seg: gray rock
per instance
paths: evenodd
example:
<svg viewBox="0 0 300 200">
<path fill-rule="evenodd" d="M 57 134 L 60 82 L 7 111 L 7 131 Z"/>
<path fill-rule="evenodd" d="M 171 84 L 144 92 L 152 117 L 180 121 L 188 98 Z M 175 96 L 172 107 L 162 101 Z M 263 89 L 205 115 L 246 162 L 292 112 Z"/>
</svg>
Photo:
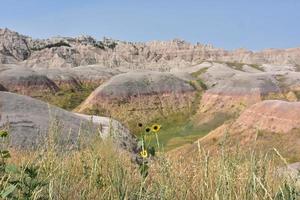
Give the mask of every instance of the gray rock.
<svg viewBox="0 0 300 200">
<path fill-rule="evenodd" d="M 105 83 L 97 88 L 91 95 L 95 97 L 95 98 L 100 97 L 113 99 L 115 98 L 120 99 L 125 98 L 123 99 L 130 98 L 131 96 L 150 95 L 154 94 L 175 93 L 179 93 L 192 92 L 196 90 L 187 82 L 181 79 L 170 73 L 154 72 L 130 72 L 128 73 L 122 74 L 115 76 Z"/>
<path fill-rule="evenodd" d="M 30 69 L 22 67 L 0 67 L 0 84 L 4 86 L 8 91 L 21 93 L 22 94 L 32 94 L 36 92 L 42 92 L 40 91 L 49 92 L 54 92 L 58 91 L 58 88 L 56 84 L 45 76 L 41 75 Z"/>
<path fill-rule="evenodd" d="M 78 146 L 79 136 L 88 139 L 95 137 L 95 134 L 105 137 L 110 135 L 114 138 L 115 142 L 123 148 L 132 152 L 135 151 L 136 145 L 134 137 L 130 133 L 130 132 L 117 121 L 107 118 L 94 116 L 93 119 L 89 116 L 80 115 L 69 112 L 38 100 L 33 99 L 29 97 L 14 94 L 6 92 L 0 92 L 0 112 L 1 116 L 0 123 L 0 127 L 5 128 L 9 128 L 10 136 L 10 145 L 17 148 L 34 148 L 40 145 L 43 145 L 44 139 L 51 134 L 57 139 L 58 143 L 67 148 L 68 145 Z"/>
<path fill-rule="evenodd" d="M 0 84 L 0 91 L 7 91 L 7 89 L 5 88 L 3 88 L 5 87 Z"/>
<path fill-rule="evenodd" d="M 219 81 L 218 85 L 209 90 L 209 92 L 214 93 L 229 95 L 238 95 L 249 94 L 253 92 L 258 92 L 261 96 L 267 95 L 270 93 L 280 93 L 281 91 L 276 80 L 271 76 L 267 74 L 261 73 L 247 74 L 249 73 L 238 73 L 233 76 L 229 79 L 225 79 L 221 81 Z"/>
<path fill-rule="evenodd" d="M 254 64 L 262 64 L 291 65 L 295 67 L 300 64 L 300 48 L 280 49 L 268 49 L 258 52 L 254 52 L 243 49 L 231 51 L 213 47 L 210 45 L 203 45 L 198 43 L 194 45 L 182 40 L 176 39 L 169 41 L 155 41 L 143 43 L 126 42 L 104 38 L 100 42 L 89 36 L 81 36 L 76 38 L 64 37 L 58 37 L 42 40 L 36 40 L 31 38 L 6 29 L 0 29 L 0 63 L 22 63 L 30 67 L 48 68 L 67 67 L 73 67 L 83 65 L 99 64 L 109 67 L 122 67 L 124 72 L 126 68 L 131 70 L 140 69 L 150 69 L 158 71 L 169 71 L 173 68 L 177 68 L 181 69 L 187 66 L 196 65 L 203 61 L 213 61 L 234 62 Z"/>
<path fill-rule="evenodd" d="M 11 31 L 7 29 L 0 29 L 0 54 L 7 56 L 3 63 L 10 63 L 10 62 L 15 60 L 17 61 L 21 61 L 27 59 L 31 54 L 26 41 L 28 37 L 21 35 L 16 32 Z M 8 57 L 12 57 L 13 58 L 8 58 Z"/>
</svg>

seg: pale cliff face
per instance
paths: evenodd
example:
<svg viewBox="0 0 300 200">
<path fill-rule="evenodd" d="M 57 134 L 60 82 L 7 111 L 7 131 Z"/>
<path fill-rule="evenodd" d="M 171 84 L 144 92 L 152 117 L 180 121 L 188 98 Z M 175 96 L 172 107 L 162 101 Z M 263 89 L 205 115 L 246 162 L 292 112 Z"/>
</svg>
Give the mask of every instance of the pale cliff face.
<svg viewBox="0 0 300 200">
<path fill-rule="evenodd" d="M 58 37 L 42 40 L 36 40 L 31 38 L 6 29 L 0 29 L 0 63 L 22 63 L 30 67 L 47 68 L 68 67 L 73 67 L 81 65 L 100 64 L 109 67 L 124 67 L 132 69 L 158 69 L 162 71 L 167 71 L 174 67 L 183 67 L 196 64 L 204 60 L 217 61 L 236 62 L 254 64 L 285 64 L 300 65 L 300 48 L 282 49 L 269 49 L 258 52 L 254 52 L 243 49 L 228 51 L 223 49 L 215 48 L 211 45 L 206 45 L 198 44 L 194 45 L 181 40 L 176 39 L 171 41 L 156 41 L 141 43 L 124 42 L 110 39 L 105 39 L 101 41 L 97 41 L 93 38 L 88 36 L 81 36 L 76 38 Z"/>
</svg>

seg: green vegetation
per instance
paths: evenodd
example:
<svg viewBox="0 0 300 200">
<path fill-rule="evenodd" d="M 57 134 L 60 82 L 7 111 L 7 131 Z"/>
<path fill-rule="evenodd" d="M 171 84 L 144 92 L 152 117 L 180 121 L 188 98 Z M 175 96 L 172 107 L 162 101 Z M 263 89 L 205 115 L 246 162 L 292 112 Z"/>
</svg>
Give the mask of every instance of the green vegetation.
<svg viewBox="0 0 300 200">
<path fill-rule="evenodd" d="M 245 63 L 233 62 L 225 62 L 217 61 L 217 63 L 226 64 L 233 69 L 241 71 L 244 71 L 243 68 L 244 65 L 247 65 L 251 67 L 260 71 L 264 72 L 264 69 L 258 64 L 249 64 Z"/>
<path fill-rule="evenodd" d="M 37 98 L 47 102 L 51 104 L 62 108 L 68 110 L 72 110 L 74 109 L 88 97 L 95 88 L 96 87 L 88 86 L 81 86 L 80 88 L 74 89 L 62 89 L 56 93 L 54 94 L 48 93 L 44 95 L 35 97 Z"/>
<path fill-rule="evenodd" d="M 263 69 L 260 65 L 256 64 L 248 64 L 249 66 L 258 70 L 264 72 L 264 67 Z"/>
<path fill-rule="evenodd" d="M 48 44 L 44 46 L 40 47 L 34 47 L 30 49 L 33 51 L 38 51 L 48 48 L 48 49 L 56 47 L 60 47 L 64 46 L 67 47 L 71 47 L 70 44 L 66 43 L 68 42 L 61 41 L 56 43 L 50 44 Z"/>
<path fill-rule="evenodd" d="M 159 123 L 162 127 L 159 135 L 160 143 L 164 150 L 167 151 L 171 150 L 186 144 L 194 142 L 198 139 L 204 136 L 216 128 L 221 125 L 231 117 L 223 113 L 219 113 L 215 115 L 213 119 L 205 123 L 198 125 L 193 121 L 193 113 L 181 112 L 179 113 L 174 113 L 169 115 L 165 118 L 161 117 L 152 121 L 155 123 Z"/>
<path fill-rule="evenodd" d="M 195 72 L 194 72 L 191 74 L 192 76 L 197 78 L 198 77 L 204 73 L 208 70 L 208 67 L 205 67 L 201 69 Z"/>
</svg>

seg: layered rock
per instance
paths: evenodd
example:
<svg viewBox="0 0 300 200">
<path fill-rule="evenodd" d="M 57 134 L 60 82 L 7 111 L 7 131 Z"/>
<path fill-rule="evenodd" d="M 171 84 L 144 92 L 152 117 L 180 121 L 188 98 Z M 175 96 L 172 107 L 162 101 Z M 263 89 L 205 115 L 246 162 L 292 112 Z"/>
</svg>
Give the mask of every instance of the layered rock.
<svg viewBox="0 0 300 200">
<path fill-rule="evenodd" d="M 43 93 L 43 92 L 48 93 L 52 93 L 57 92 L 59 88 L 58 88 L 56 84 L 45 76 L 41 75 L 30 69 L 22 67 L 14 67 L 10 68 L 0 68 L 1 69 L 0 74 L 0 84 L 9 91 L 27 95 L 34 96 Z"/>
<path fill-rule="evenodd" d="M 214 130 L 193 144 L 184 146 L 174 151 L 174 153 L 179 153 L 183 155 L 192 154 L 198 150 L 199 145 L 211 154 L 215 154 L 225 149 L 228 150 L 244 152 L 253 151 L 275 153 L 274 148 L 284 157 L 289 161 L 293 162 L 299 160 L 300 150 L 299 146 L 300 142 L 300 102 L 289 102 L 278 100 L 266 100 L 253 105 L 247 109 L 235 120 L 226 123 Z"/>
<path fill-rule="evenodd" d="M 35 69 L 36 72 L 42 75 L 44 75 L 54 82 L 61 88 L 71 88 L 75 89 L 83 86 L 96 88 L 97 87 L 103 83 L 108 80 L 113 76 L 118 74 L 121 73 L 120 71 L 113 69 L 106 68 L 101 66 L 96 66 L 90 65 L 88 66 L 80 66 L 75 68 L 67 69 L 57 68 L 59 69 Z"/>
<path fill-rule="evenodd" d="M 150 120 L 159 113 L 162 115 L 166 115 L 170 112 L 178 112 L 181 110 L 190 108 L 193 101 L 196 90 L 186 81 L 181 79 L 170 73 L 154 72 L 130 72 L 128 73 L 122 74 L 115 76 L 105 83 L 100 86 L 79 106 L 78 111 L 83 112 L 91 112 L 95 111 L 116 117 L 125 122 L 130 119 L 135 118 L 138 120 Z"/>
<path fill-rule="evenodd" d="M 287 133 L 295 129 L 300 129 L 300 102 L 289 102 L 274 100 L 268 100 L 254 105 L 248 109 L 244 111 L 234 124 L 233 128 L 239 128 L 240 131 L 244 131 L 253 128 L 264 131 L 280 133 Z"/>
<path fill-rule="evenodd" d="M 47 69 L 35 68 L 30 68 L 18 65 L 8 64 L 5 65 L 0 65 L 0 84 L 3 86 L 2 90 L 8 90 L 8 91 L 31 96 L 38 96 L 57 93 L 59 91 L 63 91 L 70 90 L 75 91 L 79 90 L 83 88 L 96 88 L 104 82 L 113 76 L 122 72 L 114 69 L 109 69 L 99 66 L 78 66 L 80 67 L 66 69 L 62 68 Z"/>
<path fill-rule="evenodd" d="M 204 123 L 214 118 L 219 114 L 223 116 L 225 120 L 238 116 L 240 112 L 252 105 L 263 100 L 263 99 L 281 96 L 284 98 L 281 93 L 281 89 L 278 85 L 277 81 L 271 74 L 260 72 L 250 73 L 233 69 L 226 65 L 215 63 L 199 76 L 209 89 L 203 94 L 200 105 L 197 112 L 196 119 L 196 123 Z M 224 116 L 226 114 L 227 117 Z"/>
<path fill-rule="evenodd" d="M 290 161 L 299 160 L 299 156 L 300 150 L 299 146 L 300 142 L 299 138 L 300 134 L 300 127 L 299 123 L 300 111 L 300 102 L 288 102 L 277 100 L 268 100 L 256 104 L 245 110 L 235 122 L 224 125 L 213 131 L 205 137 L 199 140 L 201 143 L 212 150 L 217 148 L 216 144 L 222 140 L 226 135 L 226 142 L 229 143 L 232 149 L 238 147 L 242 150 L 245 151 L 249 149 L 255 149 L 259 151 L 269 151 L 275 148 L 285 157 Z"/>
<path fill-rule="evenodd" d="M 71 67 L 82 65 L 98 64 L 109 67 L 125 67 L 131 69 L 152 69 L 164 71 L 168 71 L 172 68 L 176 67 L 183 68 L 187 66 L 197 64 L 205 60 L 214 61 L 234 62 L 256 64 L 266 64 L 293 65 L 295 66 L 300 64 L 300 48 L 282 49 L 268 49 L 258 52 L 254 52 L 243 49 L 231 51 L 212 47 L 211 45 L 193 44 L 177 39 L 170 41 L 155 41 L 143 43 L 124 42 L 105 38 L 100 42 L 89 36 L 83 36 L 75 38 L 65 37 L 58 37 L 42 40 L 36 40 L 31 38 L 6 29 L 0 29 L 0 63 L 17 63 L 21 62 L 27 66 L 32 67 L 46 68 Z"/>
<path fill-rule="evenodd" d="M 31 54 L 27 41 L 28 37 L 21 35 L 16 32 L 11 31 L 7 29 L 0 29 L 0 59 L 1 63 L 15 63 L 19 61 L 26 60 Z"/>
<path fill-rule="evenodd" d="M 28 97 L 5 92 L 0 92 L 0 125 L 1 129 L 8 129 L 10 134 L 10 146 L 18 148 L 34 148 L 44 144 L 44 141 L 51 137 L 60 145 L 65 149 L 70 148 L 78 147 L 80 137 L 87 141 L 94 138 L 98 135 L 104 138 L 110 136 L 123 148 L 132 152 L 135 151 L 136 145 L 134 137 L 130 133 L 130 132 L 117 121 L 107 118 L 95 116 L 85 116 L 68 112 L 64 110 L 35 99 Z"/>
</svg>

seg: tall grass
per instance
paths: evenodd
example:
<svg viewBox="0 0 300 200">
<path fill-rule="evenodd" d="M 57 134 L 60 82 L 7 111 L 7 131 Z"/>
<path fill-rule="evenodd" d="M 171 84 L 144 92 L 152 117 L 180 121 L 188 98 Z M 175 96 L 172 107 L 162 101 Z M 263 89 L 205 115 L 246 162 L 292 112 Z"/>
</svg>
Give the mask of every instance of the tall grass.
<svg viewBox="0 0 300 200">
<path fill-rule="evenodd" d="M 79 150 L 66 152 L 57 151 L 56 143 L 51 142 L 45 147 L 35 151 L 22 151 L 10 150 L 11 158 L 6 162 L 10 169 L 3 172 L 0 182 L 0 191 L 9 192 L 10 189 L 14 190 L 4 198 L 9 199 L 116 199 L 193 199 L 229 200 L 234 199 L 255 200 L 272 199 L 281 200 L 300 199 L 295 180 L 287 176 L 281 176 L 278 172 L 278 164 L 286 164 L 278 151 L 271 151 L 267 153 L 262 153 L 252 150 L 246 153 L 241 151 L 232 152 L 227 150 L 225 143 L 220 145 L 219 153 L 213 156 L 199 145 L 194 152 L 177 152 L 165 153 L 161 152 L 149 162 L 149 174 L 146 178 L 140 176 L 138 166 L 131 158 L 130 154 L 117 149 L 112 141 L 95 138 L 91 144 Z M 7 188 L 13 183 L 18 183 L 16 188 Z"/>
</svg>

